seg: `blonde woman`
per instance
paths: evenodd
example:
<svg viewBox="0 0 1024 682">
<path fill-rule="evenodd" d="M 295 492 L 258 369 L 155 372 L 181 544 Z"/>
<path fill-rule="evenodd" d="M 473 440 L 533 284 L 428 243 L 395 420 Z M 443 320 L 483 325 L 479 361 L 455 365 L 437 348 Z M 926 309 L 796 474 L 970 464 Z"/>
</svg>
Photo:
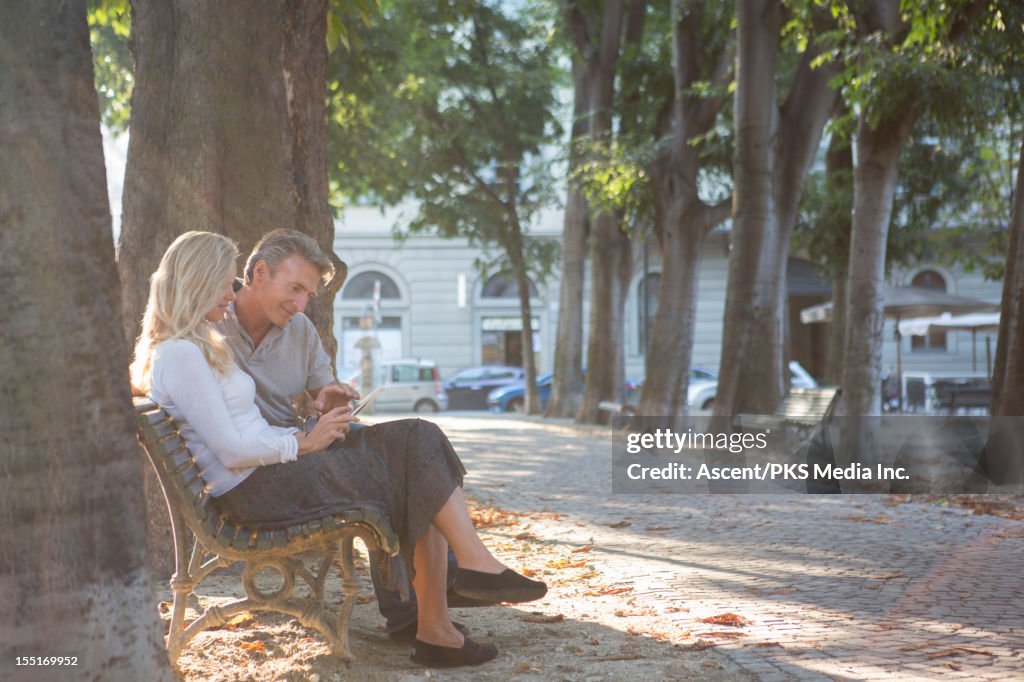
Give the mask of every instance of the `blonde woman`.
<svg viewBox="0 0 1024 682">
<path fill-rule="evenodd" d="M 357 420 L 341 407 L 324 414 L 310 433 L 268 425 L 256 406 L 254 381 L 234 365 L 230 351 L 210 324 L 221 320 L 233 298 L 238 251 L 230 239 L 213 233 L 191 232 L 182 235 L 169 247 L 151 281 L 149 298 L 131 372 L 135 389 L 148 394 L 175 418 L 221 511 L 237 520 L 274 529 L 357 506 L 373 506 L 388 518 L 398 534 L 419 605 L 413 661 L 433 667 L 477 665 L 497 656 L 494 645 L 475 643 L 451 622 L 446 605 L 447 548 L 450 544 L 460 565 L 454 582 L 461 592 L 496 601 L 528 601 L 545 595 L 546 586 L 507 569 L 482 544 L 467 513 L 461 486 L 465 469 L 448 441 L 436 427 L 420 420 L 402 420 L 348 432 L 349 423 Z"/>
</svg>

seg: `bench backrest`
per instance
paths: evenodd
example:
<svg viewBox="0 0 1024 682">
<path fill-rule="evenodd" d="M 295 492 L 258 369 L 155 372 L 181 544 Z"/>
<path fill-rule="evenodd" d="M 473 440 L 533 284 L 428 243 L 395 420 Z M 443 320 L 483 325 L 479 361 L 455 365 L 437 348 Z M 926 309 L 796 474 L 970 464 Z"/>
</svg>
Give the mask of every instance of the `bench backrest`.
<svg viewBox="0 0 1024 682">
<path fill-rule="evenodd" d="M 139 439 L 159 480 L 172 514 L 179 514 L 184 523 L 207 549 L 230 558 L 247 558 L 260 553 L 272 554 L 287 546 L 294 551 L 298 545 L 313 547 L 332 540 L 332 532 L 356 524 L 370 533 L 375 544 L 384 551 L 393 554 L 398 551 L 398 539 L 386 520 L 374 509 L 356 509 L 283 528 L 270 530 L 249 527 L 235 522 L 221 514 L 213 497 L 206 492 L 206 486 L 193 457 L 173 420 L 167 412 L 147 398 L 134 398 L 134 405 L 138 423 Z"/>
<path fill-rule="evenodd" d="M 840 392 L 840 387 L 830 387 L 804 388 L 792 388 L 777 409 L 773 416 L 784 420 L 802 423 L 815 424 L 826 418 L 833 410 Z"/>
</svg>

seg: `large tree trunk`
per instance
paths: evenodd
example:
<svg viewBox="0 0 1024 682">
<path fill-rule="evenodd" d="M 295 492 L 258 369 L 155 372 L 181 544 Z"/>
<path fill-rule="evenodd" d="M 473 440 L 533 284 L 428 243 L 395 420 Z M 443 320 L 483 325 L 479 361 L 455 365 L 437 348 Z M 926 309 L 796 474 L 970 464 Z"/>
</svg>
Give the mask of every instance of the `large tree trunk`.
<svg viewBox="0 0 1024 682">
<path fill-rule="evenodd" d="M 737 127 L 737 158 L 746 157 L 739 145 L 752 145 L 742 173 L 737 173 L 736 186 L 746 206 L 737 201 L 737 220 L 734 225 L 736 253 L 752 247 L 743 243 L 752 231 L 760 234 L 752 242 L 760 251 L 759 259 L 748 253 L 730 261 L 730 283 L 736 281 L 741 291 L 728 293 L 719 389 L 716 398 L 716 415 L 744 412 L 771 413 L 786 390 L 785 354 L 787 294 L 786 279 L 790 243 L 806 176 L 820 143 L 822 131 L 833 110 L 837 94 L 827 85 L 838 69 L 833 63 L 815 69 L 811 66 L 821 51 L 813 42 L 803 54 L 792 85 L 780 109 L 774 107 L 774 88 L 768 93 L 765 81 L 774 82 L 778 55 L 781 5 L 777 1 L 764 4 L 758 13 L 743 17 L 741 37 L 753 43 L 741 56 L 749 72 L 737 88 L 737 102 L 741 100 L 740 87 L 755 88 L 752 97 L 771 96 L 766 101 L 743 96 L 745 109 L 742 115 L 749 123 L 755 115 L 764 119 L 753 127 Z M 771 203 L 750 198 L 746 183 L 755 182 L 750 192 L 772 191 Z M 736 272 L 754 262 L 758 270 Z M 762 23 L 752 23 L 758 15 L 766 18 Z M 770 177 L 761 176 L 764 164 Z M 727 363 L 724 348 L 729 348 L 730 357 Z M 729 328 L 736 324 L 744 325 L 743 329 Z M 723 383 L 730 389 L 722 392 Z"/>
<path fill-rule="evenodd" d="M 825 159 L 825 206 L 823 213 L 829 226 L 836 231 L 832 243 L 842 247 L 846 254 L 846 263 L 832 276 L 832 294 L 833 312 L 829 332 L 826 373 L 825 378 L 828 384 L 839 384 L 842 379 L 846 326 L 846 290 L 850 232 L 852 228 L 850 199 L 853 179 L 853 161 L 852 148 L 849 141 L 841 139 L 838 134 L 833 134 Z"/>
<path fill-rule="evenodd" d="M 127 373 L 129 350 L 120 325 L 120 307 L 95 90 L 84 0 L 60 1 L 14 0 L 0 4 L 0 189 L 0 281 L 6 304 L 0 310 L 0 393 L 0 462 L 0 666 L 4 679 L 39 679 L 39 667 L 15 667 L 15 656 L 76 656 L 75 678 L 111 680 L 171 680 L 147 567 L 141 471 Z"/>
<path fill-rule="evenodd" d="M 577 418 L 579 423 L 607 423 L 611 416 L 598 410 L 601 400 L 624 400 L 622 349 L 624 333 L 624 307 L 626 293 L 632 270 L 631 242 L 621 228 L 615 214 L 604 213 L 594 218 L 590 251 L 591 273 L 591 299 L 587 354 L 588 367 L 584 392 Z"/>
<path fill-rule="evenodd" d="M 742 377 L 746 385 L 758 386 L 759 400 L 746 400 L 739 405 L 740 368 L 752 338 L 762 340 L 774 337 L 780 330 L 759 326 L 776 321 L 751 314 L 755 309 L 767 307 L 757 289 L 759 273 L 766 273 L 769 253 L 775 243 L 771 239 L 778 229 L 774 187 L 775 149 L 778 110 L 775 100 L 775 79 L 783 9 L 777 0 L 737 1 L 738 52 L 735 101 L 734 208 L 719 379 L 714 410 L 716 416 L 730 415 L 741 407 L 749 411 L 771 412 L 762 406 L 773 404 L 781 387 L 781 359 L 750 370 L 753 375 Z"/>
<path fill-rule="evenodd" d="M 708 79 L 723 86 L 731 70 L 732 46 L 728 41 L 717 54 L 701 49 L 700 39 L 703 5 L 695 2 L 684 15 L 677 4 L 672 8 L 674 91 L 666 109 L 671 113 L 658 145 L 667 151 L 649 166 L 657 207 L 655 215 L 662 256 L 661 280 L 657 310 L 650 333 L 651 343 L 645 355 L 645 381 L 639 409 L 640 414 L 651 416 L 686 415 L 689 374 L 693 346 L 698 274 L 702 247 L 706 235 L 729 215 L 731 200 L 710 207 L 699 198 L 697 182 L 700 166 L 700 148 L 688 141 L 707 132 L 713 126 L 725 98 L 698 98 L 677 94 L 688 91 L 695 81 Z"/>
<path fill-rule="evenodd" d="M 587 237 L 589 226 L 587 201 L 582 190 L 570 185 L 567 193 L 562 244 L 562 264 L 552 391 L 546 411 L 548 417 L 573 417 L 577 413 L 584 384 L 582 368 L 583 348 L 583 295 Z M 589 132 L 589 63 L 578 48 L 573 57 L 574 117 L 569 144 L 568 177 L 572 175 L 579 165 L 581 156 L 578 145 Z M 566 22 L 581 21 L 582 17 L 573 18 L 568 12 Z"/>
<path fill-rule="evenodd" d="M 988 471 L 996 482 L 1020 484 L 1024 479 L 1024 142 L 1022 142 L 1013 201 L 1009 242 L 1001 305 L 1001 314 L 993 379 L 992 426 L 986 449 Z"/>
<path fill-rule="evenodd" d="M 694 216 L 687 216 L 677 201 L 675 207 L 666 207 L 661 241 L 662 266 L 657 309 L 650 332 L 650 342 L 645 359 L 645 379 L 638 413 L 649 416 L 672 416 L 685 414 L 687 405 L 688 371 L 691 363 L 694 334 L 698 278 L 701 249 L 707 231 L 692 223 Z"/>
<path fill-rule="evenodd" d="M 586 247 L 589 221 L 587 217 L 588 205 L 582 191 L 570 188 L 568 192 L 562 246 L 562 265 L 552 391 L 546 411 L 546 417 L 572 417 L 577 413 L 584 385 L 584 376 L 582 370 L 583 348 L 583 304 L 584 274 L 587 251 Z"/>
<path fill-rule="evenodd" d="M 857 132 L 857 164 L 854 179 L 854 203 L 847 292 L 846 338 L 842 382 L 841 415 L 859 418 L 842 420 L 840 464 L 856 461 L 874 467 L 879 456 L 879 425 L 876 420 L 862 418 L 881 415 L 880 390 L 884 316 L 883 298 L 886 246 L 901 153 L 917 115 L 916 111 L 908 110 L 899 115 L 883 119 L 873 129 L 862 116 Z"/>
<path fill-rule="evenodd" d="M 593 218 L 589 249 L 591 268 L 591 304 L 588 330 L 587 371 L 583 396 L 576 416 L 577 422 L 588 423 L 607 421 L 608 415 L 602 415 L 598 407 L 601 400 L 622 398 L 621 378 L 623 370 L 620 364 L 625 296 L 628 279 L 622 281 L 623 274 L 631 271 L 632 257 L 630 240 L 623 232 L 614 213 L 605 211 Z M 611 0 L 605 4 L 594 72 L 590 87 L 591 137 L 605 144 L 611 144 L 615 76 L 621 41 L 623 17 L 623 1 Z"/>
<path fill-rule="evenodd" d="M 278 3 L 227 2 L 204 3 L 134 0 L 132 4 L 133 39 L 136 67 L 118 263 L 123 288 L 124 328 L 128 338 L 135 338 L 146 300 L 149 279 L 166 247 L 180 234 L 189 230 L 207 230 L 228 235 L 247 253 L 259 237 L 272 229 L 284 227 L 300 230 L 316 238 L 325 252 L 332 254 L 334 231 L 327 200 L 325 138 L 326 0 L 294 0 Z M 152 477 L 147 477 L 147 501 L 151 525 L 151 550 L 155 568 L 166 574 L 171 570 L 169 531 L 164 505 Z M 328 353 L 334 358 L 333 299 L 347 272 L 340 266 L 338 275 L 306 311 L 317 326 Z"/>
</svg>

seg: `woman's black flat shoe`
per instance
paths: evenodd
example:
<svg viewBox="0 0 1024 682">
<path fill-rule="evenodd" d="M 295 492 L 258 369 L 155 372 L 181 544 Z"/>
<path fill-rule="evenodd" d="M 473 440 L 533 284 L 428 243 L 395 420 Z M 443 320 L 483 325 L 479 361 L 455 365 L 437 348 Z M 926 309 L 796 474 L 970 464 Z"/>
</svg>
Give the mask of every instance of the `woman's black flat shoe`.
<svg viewBox="0 0 1024 682">
<path fill-rule="evenodd" d="M 403 643 L 412 643 L 415 639 L 418 629 L 415 621 L 405 627 L 387 634 L 392 641 Z M 452 623 L 456 630 L 457 630 L 465 636 L 469 636 L 469 629 L 461 623 L 453 621 Z"/>
<path fill-rule="evenodd" d="M 467 638 L 461 648 L 445 647 L 415 640 L 413 653 L 410 658 L 415 663 L 429 667 L 442 668 L 478 665 L 494 659 L 498 652 L 496 647 L 492 644 L 479 644 Z"/>
<path fill-rule="evenodd" d="M 459 567 L 451 590 L 464 597 L 480 601 L 495 603 L 501 602 L 518 603 L 531 601 L 542 598 L 547 592 L 547 587 L 544 582 L 532 580 L 508 569 L 499 574 L 492 574 L 466 569 Z"/>
</svg>

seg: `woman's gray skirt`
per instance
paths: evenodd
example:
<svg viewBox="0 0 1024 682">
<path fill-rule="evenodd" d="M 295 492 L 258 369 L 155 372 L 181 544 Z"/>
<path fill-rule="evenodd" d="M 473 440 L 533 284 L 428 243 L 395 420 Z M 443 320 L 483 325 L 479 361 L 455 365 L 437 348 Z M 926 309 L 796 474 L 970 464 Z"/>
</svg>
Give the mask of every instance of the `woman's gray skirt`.
<svg viewBox="0 0 1024 682">
<path fill-rule="evenodd" d="M 215 500 L 221 511 L 235 520 L 270 529 L 285 527 L 358 507 L 371 507 L 385 515 L 398 535 L 410 577 L 414 544 L 457 486 L 461 486 L 466 471 L 446 436 L 435 424 L 418 419 L 388 421 L 369 427 L 353 427 L 343 443 L 336 442 L 324 450 L 298 456 L 297 461 L 259 467 L 240 484 Z"/>
</svg>

